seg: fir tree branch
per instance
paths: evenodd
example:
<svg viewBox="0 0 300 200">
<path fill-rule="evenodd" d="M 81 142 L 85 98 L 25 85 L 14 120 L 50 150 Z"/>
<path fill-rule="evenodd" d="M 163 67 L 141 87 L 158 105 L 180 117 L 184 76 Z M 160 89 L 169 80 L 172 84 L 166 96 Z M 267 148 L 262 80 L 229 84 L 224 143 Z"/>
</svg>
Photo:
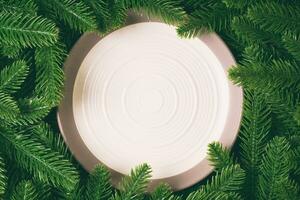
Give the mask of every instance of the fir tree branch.
<svg viewBox="0 0 300 200">
<path fill-rule="evenodd" d="M 7 155 L 5 159 L 5 160 L 7 175 L 7 187 L 5 192 L 4 199 L 12 199 L 12 196 L 17 185 L 20 181 L 31 178 L 28 176 L 29 175 L 24 173 L 24 170 L 20 169 L 14 161 L 9 159 Z M 3 155 L 5 155 L 4 153 Z"/>
<path fill-rule="evenodd" d="M 50 149 L 46 147 L 41 143 L 38 140 L 34 135 L 29 135 L 25 133 L 16 133 L 16 132 L 3 127 L 1 127 L 0 132 L 0 137 L 2 142 L 1 151 L 4 151 L 11 159 L 15 159 L 19 166 L 27 170 L 37 179 L 41 181 L 50 183 L 54 185 L 54 186 L 63 187 L 70 190 L 74 187 L 78 179 L 78 174 L 76 170 L 70 162 L 64 159 L 62 155 L 57 152 Z"/>
<path fill-rule="evenodd" d="M 109 12 L 108 5 L 109 2 L 105 0 L 84 0 L 85 3 L 90 7 L 91 7 L 96 18 L 99 30 L 104 33 L 107 32 L 108 32 L 109 28 L 108 27 L 112 25 L 109 22 L 111 16 Z M 114 2 L 116 1 L 112 1 L 110 2 Z"/>
<path fill-rule="evenodd" d="M 300 127 L 300 104 L 299 107 L 298 105 L 294 115 L 294 118 L 297 122 Z"/>
<path fill-rule="evenodd" d="M 182 1 L 181 3 L 188 14 L 190 14 L 194 11 L 199 11 L 206 12 L 211 10 L 217 3 L 215 0 L 184 0 L 186 1 Z"/>
<path fill-rule="evenodd" d="M 20 89 L 21 85 L 24 81 L 26 77 L 28 74 L 29 68 L 24 61 L 16 61 L 11 65 L 4 68 L 0 73 L 0 91 L 10 94 L 14 93 L 18 90 Z"/>
<path fill-rule="evenodd" d="M 98 26 L 100 31 L 105 34 L 114 30 L 121 27 L 125 22 L 127 15 L 127 11 L 124 7 L 122 1 L 118 0 L 85 0 L 86 3 L 92 8 L 97 19 Z"/>
<path fill-rule="evenodd" d="M 283 36 L 283 40 L 284 44 L 285 47 L 288 51 L 296 60 L 300 62 L 300 44 L 299 46 L 300 40 L 300 34 L 299 36 L 290 34 L 287 34 Z"/>
<path fill-rule="evenodd" d="M 296 175 L 300 175 L 300 146 L 299 144 L 295 145 L 291 144 L 294 142 L 289 141 L 291 145 L 291 153 L 289 159 L 291 166 L 292 170 L 292 174 Z M 298 139 L 299 141 L 299 138 Z"/>
<path fill-rule="evenodd" d="M 39 199 L 47 199 L 47 200 L 51 198 L 52 198 L 51 195 L 51 191 L 52 187 L 50 185 L 37 181 L 33 180 L 33 183 L 36 189 L 37 193 L 38 200 Z"/>
<path fill-rule="evenodd" d="M 262 63 L 252 58 L 252 62 L 248 63 L 245 65 L 239 65 L 230 69 L 229 72 L 229 77 L 233 80 L 235 84 L 239 84 L 247 88 L 255 89 L 260 88 L 265 91 L 270 91 L 275 89 L 279 90 L 294 87 L 300 89 L 300 70 L 297 63 L 293 61 L 276 60 L 272 60 L 268 63 Z"/>
<path fill-rule="evenodd" d="M 108 170 L 102 165 L 97 165 L 94 169 L 89 176 L 86 187 L 86 190 L 84 199 L 89 200 L 93 200 L 97 199 L 100 200 L 104 200 L 108 199 L 111 195 L 112 194 L 112 190 L 110 182 L 110 174 Z"/>
<path fill-rule="evenodd" d="M 295 183 L 295 181 L 288 179 L 286 181 L 282 183 L 282 184 L 279 188 L 280 192 L 278 194 L 278 199 L 287 200 L 299 200 L 300 197 L 299 192 L 299 188 L 298 184 Z"/>
<path fill-rule="evenodd" d="M 28 132 L 32 133 L 30 134 L 35 134 L 39 139 L 41 141 L 48 147 L 56 151 L 57 151 L 66 158 L 71 161 L 72 160 L 72 156 L 67 147 L 60 133 L 54 133 L 49 125 L 50 124 L 44 123 L 46 122 L 42 122 L 39 124 L 29 128 Z"/>
<path fill-rule="evenodd" d="M 237 165 L 233 165 L 224 168 L 212 178 L 210 182 L 203 186 L 197 191 L 190 193 L 190 194 L 187 198 L 187 200 L 201 200 L 222 199 L 241 199 L 240 194 L 239 196 L 236 192 L 240 190 L 241 190 L 243 183 L 244 183 L 245 175 L 244 171 Z"/>
<path fill-rule="evenodd" d="M 68 195 L 66 194 L 62 191 L 54 191 L 53 195 L 60 197 L 57 199 L 65 199 L 80 200 L 86 198 L 86 193 L 85 195 L 86 189 L 86 179 L 84 176 L 84 181 L 80 180 L 76 185 L 74 190 L 72 191 L 71 195 Z M 82 181 L 83 182 L 85 183 L 83 185 Z M 99 196 L 98 198 L 100 198 Z"/>
<path fill-rule="evenodd" d="M 266 3 L 258 4 L 248 9 L 248 16 L 254 23 L 258 25 L 263 29 L 267 31 L 272 32 L 278 33 L 280 34 L 284 32 L 291 31 L 296 34 L 300 34 L 300 7 L 299 7 L 292 5 L 284 5 L 272 2 L 268 2 L 266 5 Z"/>
<path fill-rule="evenodd" d="M 222 146 L 223 145 L 217 142 L 212 142 L 214 143 L 209 144 L 208 149 L 208 156 L 209 156 L 208 160 L 209 160 L 211 165 L 214 166 L 215 170 L 214 168 L 215 171 L 220 171 L 224 168 L 230 166 L 234 164 L 234 159 L 230 152 L 230 150 Z"/>
<path fill-rule="evenodd" d="M 17 186 L 13 194 L 12 199 L 13 200 L 38 200 L 38 197 L 36 189 L 33 185 L 32 182 L 28 181 L 21 181 Z"/>
<path fill-rule="evenodd" d="M 124 8 L 129 9 L 131 9 L 137 12 L 145 12 L 147 15 L 160 18 L 161 19 L 166 23 L 171 24 L 178 24 L 184 21 L 187 17 L 185 12 L 181 6 L 180 5 L 180 0 L 122 0 Z"/>
<path fill-rule="evenodd" d="M 56 187 L 52 187 L 51 190 L 51 192 L 49 198 L 46 200 L 82 200 L 81 196 L 76 196 L 76 198 L 72 196 L 71 196 L 69 192 Z"/>
<path fill-rule="evenodd" d="M 13 46 L 3 45 L 0 44 L 0 54 L 9 58 L 16 59 L 18 58 L 19 54 L 20 54 L 22 49 L 21 48 L 17 46 Z"/>
<path fill-rule="evenodd" d="M 34 94 L 35 80 L 35 70 L 34 55 L 34 51 L 33 49 L 25 48 L 27 49 L 22 49 L 19 55 L 18 54 L 18 59 L 26 61 L 25 62 L 29 69 L 28 68 L 28 73 L 25 79 L 20 88 L 17 92 L 12 95 L 17 99 L 20 98 L 26 98 L 30 97 Z"/>
<path fill-rule="evenodd" d="M 61 45 L 56 45 L 51 47 L 45 47 L 37 49 L 35 53 L 36 78 L 35 91 L 37 95 L 45 100 L 50 106 L 54 106 L 58 105 L 62 97 L 62 92 L 64 80 L 64 74 L 62 68 L 63 63 L 66 53 Z"/>
<path fill-rule="evenodd" d="M 294 89 L 293 88 L 289 89 L 283 90 L 279 92 L 275 91 L 271 93 L 265 93 L 265 97 L 266 101 L 270 106 L 273 114 L 274 114 L 273 121 L 274 119 L 274 128 L 276 128 L 277 134 L 288 135 L 296 135 L 300 133 L 300 125 L 298 125 L 296 120 L 294 116 L 294 113 L 296 109 L 296 107 L 300 99 L 300 94 L 296 93 L 295 94 L 293 93 Z"/>
<path fill-rule="evenodd" d="M 50 112 L 51 108 L 48 104 L 43 101 L 45 100 L 36 97 L 20 99 L 19 98 L 18 103 L 20 111 L 20 115 L 18 116 L 17 120 L 11 122 L 10 125 L 19 126 L 26 126 L 34 124 L 39 122 L 44 118 L 46 117 L 49 112 Z"/>
<path fill-rule="evenodd" d="M 239 146 L 241 158 L 241 167 L 245 170 L 246 174 L 246 178 L 244 188 L 244 193 L 247 199 L 256 199 L 258 190 L 258 176 L 260 172 L 259 167 L 261 163 L 261 158 L 263 154 L 265 146 L 271 127 L 271 121 L 270 110 L 264 101 L 262 95 L 255 91 L 246 90 L 244 94 L 245 98 L 244 105 L 244 111 L 240 133 L 239 137 L 240 141 Z"/>
<path fill-rule="evenodd" d="M 145 191 L 148 185 L 149 180 L 151 176 L 151 168 L 147 164 L 138 165 L 135 169 L 131 170 L 130 176 L 125 176 L 122 180 L 119 186 L 120 190 L 120 192 L 115 194 L 111 199 L 112 200 L 136 200 L 143 199 L 143 194 Z"/>
<path fill-rule="evenodd" d="M 177 196 L 173 195 L 172 190 L 170 186 L 164 183 L 162 183 L 158 185 L 151 194 L 151 195 L 150 199 L 153 200 L 180 200 L 181 198 Z"/>
<path fill-rule="evenodd" d="M 252 7 L 257 5 L 260 4 L 265 3 L 267 2 L 264 0 L 222 0 L 228 7 L 232 8 L 247 9 L 248 7 Z M 278 3 L 285 5 L 287 4 L 294 5 L 299 3 L 298 0 L 270 0 L 266 3 Z"/>
<path fill-rule="evenodd" d="M 263 156 L 262 163 L 260 168 L 259 183 L 259 193 L 258 199 L 276 199 L 280 196 L 285 194 L 282 194 L 283 190 L 281 189 L 282 185 L 287 183 L 289 175 L 291 168 L 290 164 L 288 160 L 290 149 L 290 147 L 286 139 L 279 137 L 275 137 L 267 146 L 265 152 Z M 290 191 L 284 191 L 285 193 Z"/>
<path fill-rule="evenodd" d="M 23 13 L 28 13 L 31 15 L 36 15 L 37 10 L 37 6 L 34 0 L 0 0 L 0 5 L 1 11 L 15 12 L 18 13 L 22 12 Z"/>
<path fill-rule="evenodd" d="M 38 2 L 42 3 L 40 4 L 43 6 L 47 9 L 51 10 L 57 18 L 65 22 L 69 27 L 82 33 L 84 32 L 95 31 L 97 28 L 97 24 L 95 18 L 92 14 L 91 10 L 90 9 L 84 2 L 72 0 L 43 0 Z"/>
<path fill-rule="evenodd" d="M 230 8 L 234 8 L 243 9 L 258 2 L 260 2 L 260 0 L 222 0 L 222 2 L 226 4 L 226 6 Z"/>
<path fill-rule="evenodd" d="M 5 166 L 4 160 L 1 154 L 0 157 L 0 198 L 2 199 L 3 196 L 5 192 L 7 185 L 7 176 Z"/>
<path fill-rule="evenodd" d="M 31 16 L 27 14 L 18 13 L 12 12 L 0 12 L 0 43 L 2 44 L 15 46 L 28 47 L 35 47 L 48 46 L 54 44 L 57 40 L 58 35 L 58 31 L 54 23 L 47 19 L 41 17 L 35 16 Z"/>
<path fill-rule="evenodd" d="M 1 119 L 6 122 L 9 123 L 14 121 L 20 112 L 16 101 L 10 96 L 8 94 L 2 93 L 0 91 L 0 119 Z"/>
<path fill-rule="evenodd" d="M 271 81 L 267 78 L 273 74 L 271 73 L 262 77 L 260 75 L 248 70 L 247 68 L 257 68 L 259 72 L 259 67 L 260 67 L 274 63 L 274 60 L 265 55 L 263 51 L 259 51 L 259 47 L 258 49 L 257 46 L 252 46 L 246 49 L 243 60 L 238 68 L 232 68 L 229 72 L 229 76 L 233 79 L 236 84 L 242 81 L 244 86 L 249 87 L 253 89 L 258 90 L 264 94 L 266 101 L 270 106 L 272 111 L 275 115 L 273 119 L 278 121 L 275 123 L 278 133 L 284 134 L 288 134 L 290 133 L 294 134 L 300 131 L 300 128 L 294 118 L 293 114 L 295 111 L 297 103 L 300 99 L 300 97 L 297 93 L 294 95 L 294 91 L 299 91 L 299 77 L 293 77 L 293 73 L 291 73 L 292 80 L 287 80 L 284 78 L 290 78 L 289 71 L 297 71 L 296 66 L 294 62 L 295 66 L 289 65 L 290 69 L 284 70 L 281 68 L 287 67 L 281 65 L 280 68 L 283 71 L 281 75 L 279 71 L 277 76 L 271 77 Z M 258 85 L 249 82 L 250 79 L 258 84 Z M 262 79 L 263 80 L 258 80 L 255 74 Z M 272 78 L 277 80 L 272 82 Z M 246 72 L 246 71 L 250 73 L 242 73 L 240 72 Z M 288 83 L 284 82 L 287 81 Z M 293 84 L 289 83 L 292 82 Z M 267 72 L 267 66 L 266 69 Z"/>
<path fill-rule="evenodd" d="M 233 17 L 238 14 L 238 11 L 233 9 L 227 9 L 225 5 L 221 2 L 211 1 L 205 1 L 207 2 L 203 2 L 201 9 L 198 9 L 190 14 L 190 16 L 187 21 L 180 26 L 177 30 L 177 31 L 180 36 L 189 38 L 201 34 L 214 31 L 218 31 L 225 30 L 229 28 Z"/>
<path fill-rule="evenodd" d="M 233 18 L 231 26 L 234 31 L 239 39 L 245 44 L 243 45 L 259 45 L 260 49 L 267 50 L 263 53 L 268 53 L 270 56 L 284 58 L 282 57 L 286 57 L 285 53 L 286 53 L 284 48 L 283 47 L 283 43 L 281 39 L 282 36 L 273 32 L 269 32 L 261 29 L 259 25 L 255 24 L 249 19 L 247 17 L 241 16 L 243 17 L 235 17 Z"/>
</svg>

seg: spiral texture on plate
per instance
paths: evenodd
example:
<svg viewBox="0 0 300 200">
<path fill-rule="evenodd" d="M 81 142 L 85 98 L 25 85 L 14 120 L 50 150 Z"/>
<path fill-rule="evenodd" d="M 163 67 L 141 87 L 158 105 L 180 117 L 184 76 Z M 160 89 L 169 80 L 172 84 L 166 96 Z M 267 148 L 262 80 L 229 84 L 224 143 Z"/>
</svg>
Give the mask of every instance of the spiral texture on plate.
<svg viewBox="0 0 300 200">
<path fill-rule="evenodd" d="M 96 44 L 88 54 L 81 65 L 76 78 L 73 94 L 73 112 L 76 125 L 82 139 L 92 153 L 103 163 L 112 169 L 127 175 L 133 167 L 142 163 L 149 163 L 153 170 L 153 179 L 175 176 L 190 169 L 206 158 L 207 144 L 219 140 L 223 132 L 229 109 L 229 94 L 228 81 L 223 67 L 215 55 L 199 38 L 191 39 L 182 39 L 177 36 L 175 27 L 156 22 L 148 22 L 130 25 L 116 31 L 105 37 Z"/>
</svg>

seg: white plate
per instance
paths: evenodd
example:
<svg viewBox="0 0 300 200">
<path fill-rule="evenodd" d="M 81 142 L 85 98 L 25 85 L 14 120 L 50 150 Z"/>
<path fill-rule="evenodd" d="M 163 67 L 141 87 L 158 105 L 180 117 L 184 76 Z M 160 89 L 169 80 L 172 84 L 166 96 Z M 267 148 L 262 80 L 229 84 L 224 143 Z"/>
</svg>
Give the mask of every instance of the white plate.
<svg viewBox="0 0 300 200">
<path fill-rule="evenodd" d="M 149 163 L 153 170 L 150 189 L 162 181 L 169 183 L 175 191 L 188 187 L 199 181 L 209 174 L 212 170 L 207 161 L 207 145 L 214 141 L 219 141 L 226 146 L 231 146 L 235 140 L 240 124 L 242 109 L 242 89 L 233 85 L 227 78 L 227 69 L 236 63 L 229 50 L 216 34 L 211 34 L 192 39 L 182 39 L 177 36 L 175 27 L 159 22 L 148 21 L 141 17 L 131 16 L 127 26 L 101 38 L 95 34 L 87 34 L 81 37 L 72 50 L 65 64 L 66 81 L 65 86 L 65 96 L 59 108 L 58 115 L 58 121 L 65 140 L 74 155 L 87 170 L 91 170 L 96 163 L 103 163 L 112 171 L 112 183 L 116 186 L 123 174 L 128 174 L 132 168 L 141 163 Z"/>
</svg>

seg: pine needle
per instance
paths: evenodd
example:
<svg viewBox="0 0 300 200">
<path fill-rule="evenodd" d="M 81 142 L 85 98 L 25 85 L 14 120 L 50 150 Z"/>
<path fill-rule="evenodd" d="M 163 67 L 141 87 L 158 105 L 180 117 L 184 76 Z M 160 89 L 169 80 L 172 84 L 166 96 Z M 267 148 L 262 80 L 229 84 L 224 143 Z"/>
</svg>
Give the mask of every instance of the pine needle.
<svg viewBox="0 0 300 200">
<path fill-rule="evenodd" d="M 89 200 L 93 200 L 97 199 L 100 200 L 104 200 L 108 199 L 111 195 L 112 194 L 112 190 L 110 182 L 110 174 L 108 170 L 102 165 L 97 165 L 94 169 L 89 176 L 86 186 L 85 198 L 83 199 Z"/>
<path fill-rule="evenodd" d="M 2 198 L 6 189 L 7 185 L 7 176 L 5 167 L 4 160 L 1 154 L 0 156 L 0 198 Z"/>
<path fill-rule="evenodd" d="M 0 73 L 0 91 L 10 94 L 14 93 L 18 90 L 19 90 L 26 77 L 27 76 L 29 71 L 29 67 L 26 65 L 25 61 L 16 61 L 11 65 L 4 68 Z"/>
<path fill-rule="evenodd" d="M 281 34 L 282 33 L 290 31 L 294 32 L 296 34 L 300 34 L 300 8 L 299 6 L 289 5 L 283 5 L 278 3 L 272 2 L 268 2 L 267 5 L 264 1 L 264 3 L 253 6 L 248 10 L 248 16 L 255 24 L 259 25 L 262 29 L 267 31 Z"/>
<path fill-rule="evenodd" d="M 214 166 L 215 170 L 214 168 L 215 171 L 220 171 L 224 168 L 228 166 L 230 166 L 234 164 L 234 159 L 230 152 L 230 150 L 222 146 L 223 145 L 217 142 L 214 142 L 208 145 L 208 160 L 209 160 L 211 165 Z"/>
<path fill-rule="evenodd" d="M 299 126 L 300 126 L 300 106 L 298 106 L 295 112 L 294 117 L 296 121 L 297 121 Z"/>
<path fill-rule="evenodd" d="M 34 124 L 39 122 L 44 118 L 47 116 L 51 109 L 51 107 L 42 99 L 35 97 L 31 97 L 33 98 L 27 98 L 19 99 L 18 102 L 19 107 L 20 111 L 20 115 L 18 115 L 18 119 L 12 122 L 11 121 L 11 125 L 20 126 L 26 126 Z"/>
<path fill-rule="evenodd" d="M 37 11 L 37 6 L 34 0 L 0 0 L 0 7 L 2 11 L 14 12 L 18 13 L 22 12 L 23 13 L 30 13 L 30 15 L 36 15 Z"/>
<path fill-rule="evenodd" d="M 57 106 L 62 98 L 62 92 L 64 80 L 64 74 L 62 68 L 63 63 L 66 53 L 61 45 L 57 44 L 57 45 L 50 47 L 45 47 L 36 49 L 35 55 L 36 77 L 35 91 L 37 95 L 45 100 L 51 106 Z"/>
<path fill-rule="evenodd" d="M 101 33 L 105 34 L 110 32 L 124 25 L 127 17 L 127 11 L 124 7 L 122 1 L 118 0 L 85 0 L 86 3 L 92 8 L 95 15 L 97 19 L 98 26 Z"/>
<path fill-rule="evenodd" d="M 8 57 L 8 58 L 17 59 L 20 54 L 22 50 L 23 49 L 17 46 L 16 46 L 0 45 L 0 55 Z"/>
<path fill-rule="evenodd" d="M 111 199 L 112 200 L 136 200 L 143 199 L 143 194 L 145 191 L 148 185 L 149 179 L 151 176 L 151 168 L 147 164 L 143 164 L 136 167 L 136 168 L 131 171 L 130 176 L 125 176 L 122 180 L 119 186 L 120 190 L 120 192 L 115 194 Z"/>
<path fill-rule="evenodd" d="M 244 64 L 241 64 L 236 67 L 231 68 L 229 71 L 229 77 L 235 82 L 233 83 L 241 85 L 246 88 L 264 90 L 262 91 L 268 92 L 274 90 L 283 90 L 287 88 L 291 88 L 292 87 L 300 89 L 300 70 L 297 63 L 294 61 L 290 61 L 279 59 L 273 59 L 268 62 L 260 62 L 259 59 L 260 58 L 252 57 L 249 55 L 244 55 L 245 59 Z M 251 57 L 251 61 L 246 59 Z"/>
<path fill-rule="evenodd" d="M 225 5 L 221 2 L 213 1 L 204 1 L 200 9 L 199 8 L 192 12 L 189 17 L 177 30 L 178 34 L 183 37 L 189 38 L 197 36 L 198 34 L 202 34 L 210 32 L 215 31 L 227 30 L 230 26 L 233 17 L 238 14 L 238 11 L 233 9 L 227 9 Z"/>
<path fill-rule="evenodd" d="M 177 25 L 179 23 L 183 22 L 186 18 L 187 17 L 185 12 L 181 6 L 180 5 L 180 0 L 123 0 L 125 9 L 132 9 L 137 12 L 144 12 L 148 15 L 154 17 L 162 19 L 165 23 Z"/>
<path fill-rule="evenodd" d="M 173 195 L 173 193 L 171 187 L 165 183 L 162 183 L 158 185 L 151 194 L 150 199 L 151 200 L 179 200 L 182 199 L 178 196 Z"/>
<path fill-rule="evenodd" d="M 278 45 L 280 45 L 281 37 L 280 35 L 269 32 L 261 29 L 259 25 L 252 22 L 251 20 L 244 16 L 240 16 L 242 17 L 234 17 L 231 24 L 232 28 L 239 38 L 246 44 L 252 44 L 250 45 L 256 44 L 264 46 L 264 47 L 267 46 L 269 51 L 275 48 L 278 48 Z"/>
<path fill-rule="evenodd" d="M 84 2 L 72 0 L 42 0 L 40 2 L 42 6 L 45 6 L 46 10 L 48 9 L 52 11 L 53 13 L 58 19 L 63 21 L 67 25 L 71 28 L 82 33 L 85 32 L 95 31 L 97 28 L 97 24 L 95 18 L 92 14 L 91 10 Z"/>
<path fill-rule="evenodd" d="M 261 163 L 261 160 L 271 127 L 271 122 L 270 109 L 263 100 L 263 96 L 257 92 L 252 90 L 246 90 L 244 94 L 245 98 L 244 105 L 244 113 L 239 137 L 240 141 L 239 146 L 241 158 L 241 167 L 245 170 L 246 174 L 246 178 L 244 188 L 244 192 L 245 196 L 249 199 L 256 199 L 258 190 L 258 176 L 260 173 L 259 167 Z"/>
<path fill-rule="evenodd" d="M 57 40 L 58 35 L 58 31 L 54 23 L 47 19 L 37 16 L 31 16 L 28 14 L 12 12 L 0 12 L 0 43 L 6 45 L 26 47 L 37 47 L 48 46 L 54 44 Z"/>
<path fill-rule="evenodd" d="M 245 175 L 244 171 L 237 165 L 233 165 L 224 168 L 218 173 L 205 185 L 201 186 L 199 190 L 191 193 L 190 194 L 187 198 L 187 200 L 201 200 L 222 199 L 241 199 L 240 195 L 236 193 L 237 191 L 241 190 L 243 183 L 244 183 Z"/>
<path fill-rule="evenodd" d="M 63 187 L 70 190 L 73 189 L 78 179 L 78 174 L 76 170 L 70 162 L 64 159 L 62 155 L 57 152 L 46 147 L 35 138 L 34 135 L 29 135 L 25 133 L 13 131 L 7 128 L 1 127 L 0 132 L 0 136 L 2 144 L 1 149 L 3 151 L 12 159 L 15 159 L 19 166 L 25 169 L 30 173 L 37 179 L 44 182 L 50 183 L 58 187 Z"/>
<path fill-rule="evenodd" d="M 20 111 L 18 107 L 17 103 L 10 95 L 0 92 L 0 119 L 1 119 L 6 122 L 9 123 L 14 121 L 20 112 Z"/>
<path fill-rule="evenodd" d="M 281 189 L 282 185 L 288 183 L 289 173 L 291 169 L 290 164 L 288 160 L 290 149 L 290 147 L 286 139 L 279 137 L 275 137 L 266 147 L 265 153 L 263 156 L 262 163 L 260 168 L 259 183 L 259 199 L 277 199 L 283 192 L 285 193 L 290 191 L 284 191 Z"/>
<path fill-rule="evenodd" d="M 32 182 L 28 181 L 21 181 L 17 186 L 13 194 L 12 199 L 13 200 L 38 200 L 38 197 L 36 189 L 33 185 Z"/>
<path fill-rule="evenodd" d="M 299 62 L 300 62 L 300 34 L 299 36 L 291 34 L 287 34 L 283 36 L 283 40 L 284 44 L 285 47 L 292 56 Z"/>
<path fill-rule="evenodd" d="M 60 133 L 56 133 L 51 129 L 50 125 L 44 122 L 41 122 L 41 123 L 29 128 L 28 132 L 32 133 L 30 134 L 35 134 L 39 139 L 41 141 L 48 147 L 56 151 L 57 151 L 66 158 L 71 161 L 72 160 L 72 156 L 68 149 L 68 148 L 63 139 Z"/>
</svg>

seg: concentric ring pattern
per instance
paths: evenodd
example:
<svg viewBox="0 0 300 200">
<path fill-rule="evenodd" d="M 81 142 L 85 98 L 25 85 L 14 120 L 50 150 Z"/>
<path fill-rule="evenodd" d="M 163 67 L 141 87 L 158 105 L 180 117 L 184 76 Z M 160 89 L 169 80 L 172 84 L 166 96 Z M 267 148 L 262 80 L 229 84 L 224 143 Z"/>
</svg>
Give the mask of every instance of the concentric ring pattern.
<svg viewBox="0 0 300 200">
<path fill-rule="evenodd" d="M 191 39 L 182 39 L 177 36 L 175 27 L 157 22 L 145 22 L 124 27 L 106 36 L 95 45 L 84 59 L 77 74 L 73 92 L 73 112 L 76 126 L 82 139 L 89 149 L 99 160 L 110 168 L 124 174 L 129 173 L 131 168 L 142 163 L 149 163 L 153 170 L 153 178 L 157 179 L 175 176 L 189 170 L 205 159 L 208 143 L 219 140 L 225 127 L 229 109 L 229 89 L 227 77 L 223 67 L 220 62 L 210 49 L 199 38 Z"/>
</svg>

